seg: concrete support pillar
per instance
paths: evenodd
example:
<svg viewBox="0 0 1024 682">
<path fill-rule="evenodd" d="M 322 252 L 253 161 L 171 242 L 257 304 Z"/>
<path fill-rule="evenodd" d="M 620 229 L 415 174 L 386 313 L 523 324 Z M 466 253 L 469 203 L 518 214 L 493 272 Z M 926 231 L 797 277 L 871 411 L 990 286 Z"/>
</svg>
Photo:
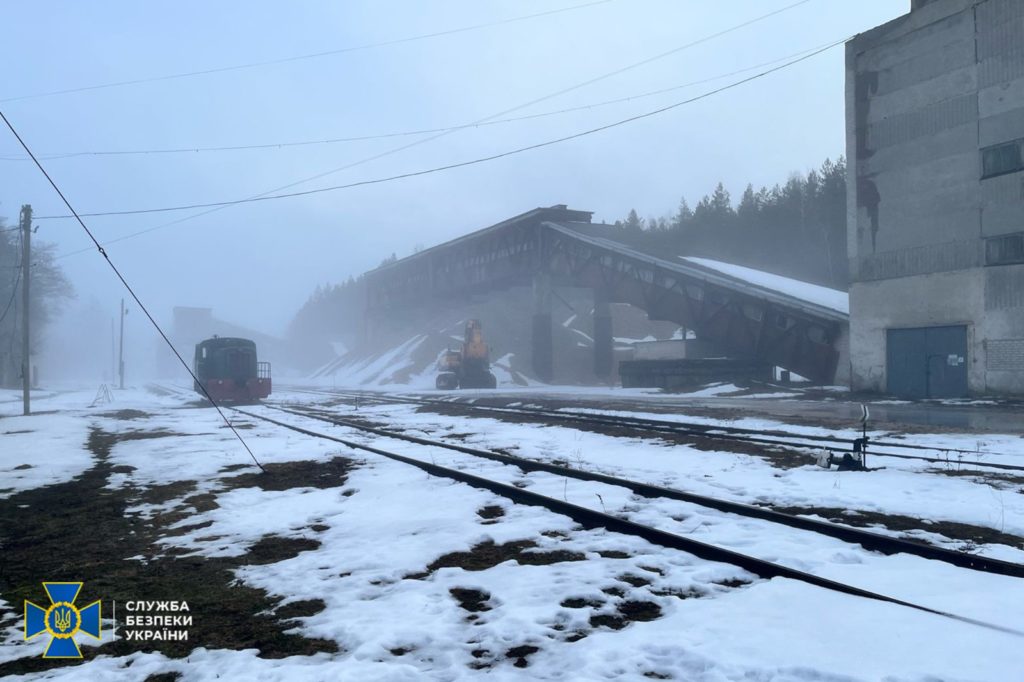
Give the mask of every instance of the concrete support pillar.
<svg viewBox="0 0 1024 682">
<path fill-rule="evenodd" d="M 361 347 L 368 347 L 372 343 L 378 332 L 378 307 L 373 299 L 370 286 L 364 281 L 358 290 L 358 299 L 363 312 L 362 318 L 358 330 L 358 339 L 357 344 Z"/>
<path fill-rule="evenodd" d="M 596 287 L 593 291 L 594 302 L 593 325 L 594 353 L 594 370 L 596 375 L 604 380 L 612 376 L 614 363 L 613 346 L 613 330 L 609 297 L 607 291 Z"/>
<path fill-rule="evenodd" d="M 551 306 L 552 291 L 550 275 L 546 273 L 538 273 L 533 280 L 534 304 L 534 312 L 532 326 L 532 365 L 534 373 L 539 380 L 546 382 L 551 382 L 553 378 L 553 344 Z"/>
<path fill-rule="evenodd" d="M 362 323 L 359 328 L 358 346 L 363 347 L 369 347 L 377 336 L 379 332 L 379 322 L 376 312 L 368 308 L 364 308 Z"/>
</svg>

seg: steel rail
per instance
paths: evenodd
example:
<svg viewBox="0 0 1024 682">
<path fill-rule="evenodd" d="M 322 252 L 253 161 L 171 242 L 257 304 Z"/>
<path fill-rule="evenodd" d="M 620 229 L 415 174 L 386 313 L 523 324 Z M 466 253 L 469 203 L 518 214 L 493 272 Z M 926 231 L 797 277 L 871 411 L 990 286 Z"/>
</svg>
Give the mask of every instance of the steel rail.
<svg viewBox="0 0 1024 682">
<path fill-rule="evenodd" d="M 541 417 L 608 426 L 622 426 L 656 432 L 793 448 L 816 448 L 821 443 L 832 443 L 846 447 L 830 449 L 842 453 L 854 453 L 853 440 L 809 434 L 789 434 L 775 430 L 762 430 L 614 415 L 602 415 L 550 409 L 479 405 L 459 401 L 418 398 L 407 396 L 385 396 L 373 393 L 331 391 L 289 387 L 292 391 L 326 395 L 352 397 L 386 403 L 432 406 L 458 407 L 468 411 L 489 412 Z M 871 449 L 868 455 L 967 467 L 981 467 L 1012 471 L 1024 471 L 1024 465 L 1018 465 L 972 460 L 957 460 L 887 452 Z M 961 454 L 997 454 L 883 441 L 870 441 L 871 447 L 901 448 Z"/>
<path fill-rule="evenodd" d="M 353 449 L 365 451 L 421 469 L 431 475 L 442 477 L 492 492 L 520 504 L 543 507 L 553 512 L 567 516 L 585 527 L 602 527 L 608 530 L 640 538 L 657 545 L 689 553 L 703 559 L 731 564 L 765 579 L 780 577 L 790 579 L 837 592 L 901 606 L 1024 638 L 1024 632 L 1011 628 L 920 605 L 825 578 L 633 522 L 577 505 L 457 470 L 430 463 L 379 448 L 321 433 L 239 408 L 231 407 L 238 413 L 313 437 L 333 441 Z"/>
<path fill-rule="evenodd" d="M 622 487 L 644 497 L 673 499 L 743 516 L 781 524 L 790 527 L 814 532 L 844 541 L 858 544 L 865 549 L 886 554 L 905 553 L 983 572 L 1024 578 L 1024 565 L 992 558 L 972 555 L 918 542 L 883 535 L 860 529 L 781 512 L 771 509 L 702 495 L 633 480 L 502 453 L 442 441 L 438 441 L 354 422 L 314 408 L 296 408 L 264 404 L 268 408 L 378 435 L 426 446 L 438 447 L 518 467 L 525 470 L 540 471 L 577 479 Z"/>
</svg>

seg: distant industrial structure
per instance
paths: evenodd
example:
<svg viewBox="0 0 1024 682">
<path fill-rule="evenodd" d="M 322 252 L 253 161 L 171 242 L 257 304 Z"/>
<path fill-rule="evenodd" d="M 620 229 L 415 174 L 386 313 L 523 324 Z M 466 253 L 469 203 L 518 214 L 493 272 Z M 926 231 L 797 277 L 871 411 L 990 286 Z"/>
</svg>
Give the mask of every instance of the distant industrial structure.
<svg viewBox="0 0 1024 682">
<path fill-rule="evenodd" d="M 611 303 L 626 303 L 646 311 L 649 319 L 676 323 L 729 357 L 782 367 L 821 383 L 845 383 L 849 362 L 846 343 L 848 331 L 847 312 L 793 291 L 767 286 L 689 260 L 657 258 L 595 235 L 590 213 L 561 206 L 538 208 L 365 273 L 367 341 L 371 343 L 396 322 L 413 327 L 426 310 L 448 307 L 516 287 L 533 287 L 530 363 L 535 377 L 548 383 L 553 377 L 552 306 L 560 288 L 585 289 L 592 291 L 594 374 L 602 379 L 612 377 L 614 366 Z"/>
<path fill-rule="evenodd" d="M 847 44 L 846 87 L 848 182 L 848 247 L 850 262 L 850 354 L 852 388 L 916 397 L 956 397 L 980 393 L 1024 393 L 1024 3 L 1020 0 L 915 0 L 908 14 L 856 37 Z"/>
<path fill-rule="evenodd" d="M 169 332 L 169 337 L 172 343 L 185 360 L 191 364 L 194 350 L 196 344 L 215 335 L 222 337 L 239 337 L 253 340 L 259 348 L 264 359 L 275 361 L 285 356 L 284 342 L 274 337 L 225 321 L 214 316 L 212 308 L 204 307 L 174 306 L 172 322 Z M 172 376 L 183 372 L 177 360 L 168 352 L 163 344 L 159 344 L 157 367 L 162 376 Z"/>
</svg>

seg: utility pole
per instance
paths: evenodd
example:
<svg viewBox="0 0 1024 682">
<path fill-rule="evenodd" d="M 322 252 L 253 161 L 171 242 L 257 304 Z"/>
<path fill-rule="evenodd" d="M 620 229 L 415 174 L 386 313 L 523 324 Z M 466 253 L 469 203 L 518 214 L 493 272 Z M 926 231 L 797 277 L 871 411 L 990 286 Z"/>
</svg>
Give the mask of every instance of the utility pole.
<svg viewBox="0 0 1024 682">
<path fill-rule="evenodd" d="M 119 356 L 119 388 L 124 390 L 124 368 L 125 370 L 123 354 L 124 347 L 124 318 L 126 314 L 123 297 L 121 300 L 120 325 Z"/>
<path fill-rule="evenodd" d="M 32 206 L 27 204 L 21 207 L 21 222 L 23 247 L 22 256 L 22 306 L 23 310 L 22 343 L 23 414 L 27 416 L 31 414 L 30 401 L 31 371 L 30 362 L 30 313 L 29 308 L 30 296 L 31 248 L 30 243 L 32 231 L 31 233 Z"/>
</svg>

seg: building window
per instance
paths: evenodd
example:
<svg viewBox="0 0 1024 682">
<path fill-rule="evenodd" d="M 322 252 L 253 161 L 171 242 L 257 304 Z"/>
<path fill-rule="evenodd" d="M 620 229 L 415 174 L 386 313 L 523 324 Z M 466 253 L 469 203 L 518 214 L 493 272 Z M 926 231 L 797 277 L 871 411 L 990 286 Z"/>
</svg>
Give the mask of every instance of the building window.
<svg viewBox="0 0 1024 682">
<path fill-rule="evenodd" d="M 1024 141 L 1018 140 L 982 149 L 982 179 L 1019 171 L 1024 169 L 1024 159 L 1022 159 L 1022 148 Z"/>
<path fill-rule="evenodd" d="M 1024 263 L 1024 232 L 990 238 L 986 240 L 986 266 L 1018 264 Z"/>
</svg>

